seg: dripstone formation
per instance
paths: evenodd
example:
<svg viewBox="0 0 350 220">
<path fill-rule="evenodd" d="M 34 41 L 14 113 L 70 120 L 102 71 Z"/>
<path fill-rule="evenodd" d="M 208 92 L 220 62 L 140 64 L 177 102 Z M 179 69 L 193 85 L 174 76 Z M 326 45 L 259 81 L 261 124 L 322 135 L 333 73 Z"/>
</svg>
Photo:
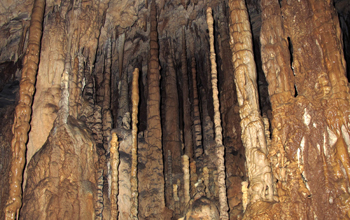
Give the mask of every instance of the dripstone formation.
<svg viewBox="0 0 350 220">
<path fill-rule="evenodd" d="M 277 219 L 350 219 L 350 89 L 349 85 L 350 41 L 350 0 L 173 0 L 118 0 L 16 0 L 0 2 L 0 11 L 0 147 L 0 220 L 29 219 L 117 219 L 124 220 Z"/>
</svg>

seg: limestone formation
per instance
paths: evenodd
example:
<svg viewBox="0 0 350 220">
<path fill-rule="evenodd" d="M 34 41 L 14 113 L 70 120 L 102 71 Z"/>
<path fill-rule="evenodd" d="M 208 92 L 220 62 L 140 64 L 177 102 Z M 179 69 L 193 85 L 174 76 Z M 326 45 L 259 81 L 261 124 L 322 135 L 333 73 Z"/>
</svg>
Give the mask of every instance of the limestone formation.
<svg viewBox="0 0 350 220">
<path fill-rule="evenodd" d="M 193 157 L 193 142 L 191 130 L 192 123 L 191 120 L 190 108 L 191 104 L 190 105 L 189 91 L 188 80 L 187 61 L 186 38 L 185 31 L 185 27 L 183 27 L 182 32 L 182 51 L 181 60 L 182 82 L 182 89 L 183 103 L 183 107 L 184 135 L 185 153 L 191 160 Z"/>
<path fill-rule="evenodd" d="M 177 79 L 171 55 L 168 55 L 167 66 L 168 64 L 167 73 L 165 79 L 165 96 L 164 111 L 165 117 L 163 132 L 163 145 L 164 150 L 163 153 L 164 157 L 169 158 L 167 163 L 164 164 L 164 168 L 168 173 L 166 184 L 166 201 L 170 206 L 172 199 L 172 189 L 173 181 L 177 182 L 176 181 L 178 174 L 182 175 L 181 154 L 182 150 L 180 133 L 179 124 L 179 103 L 177 87 Z"/>
<path fill-rule="evenodd" d="M 105 63 L 104 83 L 103 84 L 104 89 L 104 93 L 102 109 L 102 120 L 103 118 L 102 124 L 102 128 L 103 136 L 104 140 L 103 141 L 105 150 L 109 151 L 108 146 L 108 145 L 110 134 L 113 124 L 112 118 L 112 114 L 110 109 L 111 105 L 111 98 L 110 93 L 111 89 L 110 85 L 111 71 L 111 47 L 112 47 L 111 43 L 111 39 L 110 38 L 107 42 L 107 49 Z"/>
<path fill-rule="evenodd" d="M 272 201 L 273 197 L 273 188 L 272 175 L 270 165 L 267 159 L 267 152 L 265 135 L 263 122 L 260 115 L 259 109 L 257 83 L 256 80 L 256 69 L 254 59 L 251 32 L 247 10 L 244 1 L 238 0 L 229 0 L 230 16 L 230 46 L 233 54 L 232 56 L 238 100 L 240 111 L 242 134 L 242 140 L 245 148 L 246 160 L 246 165 L 248 170 L 249 184 L 249 194 L 250 202 L 253 203 L 260 200 L 265 201 Z"/>
<path fill-rule="evenodd" d="M 28 42 L 27 52 L 23 61 L 23 67 L 19 93 L 20 97 L 17 105 L 15 111 L 14 121 L 12 130 L 13 136 L 11 143 L 12 155 L 11 167 L 9 172 L 9 197 L 6 204 L 5 217 L 7 219 L 14 219 L 18 218 L 18 212 L 22 205 L 22 181 L 23 179 L 22 174 L 24 169 L 25 163 L 26 144 L 28 140 L 28 133 L 30 129 L 31 109 L 35 87 L 36 78 L 39 60 L 43 18 L 45 7 L 45 0 L 35 0 L 33 6 Z"/>
<path fill-rule="evenodd" d="M 119 146 L 117 133 L 114 131 L 112 131 L 111 134 L 110 148 L 110 152 L 111 156 L 110 155 L 111 167 L 111 193 L 110 197 L 111 203 L 111 219 L 117 219 L 118 217 L 118 205 L 117 207 L 118 202 L 118 198 L 119 188 L 118 184 L 119 180 L 118 181 L 119 175 L 118 169 L 119 167 Z"/>
<path fill-rule="evenodd" d="M 334 16 L 333 6 L 328 1 L 309 1 L 293 5 L 288 2 L 279 5 L 278 1 L 262 1 L 263 17 L 262 32 L 260 37 L 262 45 L 261 49 L 263 69 L 269 84 L 269 94 L 271 98 L 273 119 L 272 124 L 272 140 L 269 156 L 273 166 L 273 171 L 278 181 L 276 188 L 279 198 L 279 207 L 285 210 L 288 206 L 297 211 L 284 213 L 281 218 L 305 218 L 312 215 L 316 218 L 349 218 L 348 208 L 343 205 L 346 199 L 349 195 L 347 190 L 338 190 L 344 187 L 341 182 L 349 180 L 344 175 L 348 172 L 349 154 L 345 147 L 344 137 L 348 136 L 349 131 L 346 127 L 347 122 L 347 110 L 339 110 L 349 105 L 349 92 L 345 77 L 345 66 L 343 62 L 343 52 L 341 48 L 338 18 Z M 344 167 L 343 175 L 339 170 L 340 165 Z M 345 208 L 339 210 L 336 206 Z M 304 209 L 305 205 L 309 209 Z"/>
<path fill-rule="evenodd" d="M 200 116 L 199 107 L 198 92 L 197 88 L 196 69 L 196 62 L 194 57 L 192 57 L 191 64 L 192 79 L 193 93 L 193 127 L 195 143 L 195 158 L 198 160 L 198 159 L 202 160 L 203 149 L 202 144 L 202 133 Z M 198 161 L 200 162 L 202 162 L 203 161 Z"/>
<path fill-rule="evenodd" d="M 143 218 L 156 219 L 160 219 L 165 210 L 164 191 L 163 161 L 162 148 L 162 136 L 160 116 L 160 91 L 159 82 L 160 78 L 159 69 L 158 49 L 159 47 L 157 41 L 157 11 L 155 1 L 152 1 L 151 6 L 150 23 L 151 21 L 150 40 L 150 59 L 148 63 L 147 80 L 148 87 L 147 108 L 147 129 L 145 133 L 145 140 L 148 146 L 147 151 L 147 160 L 145 164 L 145 168 L 143 172 L 147 173 L 147 179 L 142 179 L 148 183 L 146 184 L 140 185 L 139 193 L 140 192 L 139 200 L 140 198 L 139 215 Z"/>
<path fill-rule="evenodd" d="M 189 161 L 189 157 L 187 155 L 183 155 L 182 157 L 182 161 L 184 177 L 183 176 L 184 184 L 184 201 L 186 207 L 189 203 L 190 199 L 190 172 Z"/>
<path fill-rule="evenodd" d="M 20 219 L 95 219 L 95 201 L 97 184 L 96 179 L 97 170 L 96 165 L 97 160 L 96 147 L 91 136 L 81 123 L 69 115 L 66 123 L 62 124 L 57 120 L 54 127 L 51 131 L 48 140 L 45 144 L 33 157 L 28 167 L 28 176 L 26 188 L 23 199 L 23 206 L 20 213 Z M 70 202 L 75 200 L 75 203 Z"/>
<path fill-rule="evenodd" d="M 0 7 L 0 136 L 0 219 L 138 219 L 142 220 L 203 219 L 350 219 L 350 94 L 348 81 L 350 62 L 350 6 L 348 0 L 302 0 L 298 1 L 274 0 L 200 0 L 154 1 L 66 0 L 53 1 L 33 0 L 2 0 Z"/>
<path fill-rule="evenodd" d="M 139 74 L 139 70 L 140 69 L 136 68 L 133 73 L 132 90 L 132 144 L 131 157 L 132 155 L 131 162 L 131 180 L 130 178 L 131 186 L 131 194 L 132 204 L 130 212 L 130 218 L 134 220 L 138 220 L 138 190 L 137 169 L 137 132 L 138 114 L 139 92 L 138 84 Z"/>
<path fill-rule="evenodd" d="M 219 108 L 219 104 L 217 84 L 217 68 L 215 58 L 216 56 L 214 48 L 213 21 L 212 13 L 212 9 L 209 7 L 207 10 L 207 20 L 209 32 L 210 44 L 210 50 L 211 72 L 211 79 L 213 91 L 214 113 L 215 138 L 216 145 L 218 178 L 219 197 L 220 207 L 220 219 L 229 219 L 228 213 L 228 209 L 226 193 L 225 175 L 224 152 L 224 147 L 222 144 L 222 135 L 221 118 Z"/>
</svg>

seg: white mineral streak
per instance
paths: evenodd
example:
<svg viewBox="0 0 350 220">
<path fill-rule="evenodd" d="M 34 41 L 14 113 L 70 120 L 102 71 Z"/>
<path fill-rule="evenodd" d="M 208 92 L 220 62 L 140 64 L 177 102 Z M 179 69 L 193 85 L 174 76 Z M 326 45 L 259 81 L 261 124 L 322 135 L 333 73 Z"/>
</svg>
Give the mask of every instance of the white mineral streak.
<svg viewBox="0 0 350 220">
<path fill-rule="evenodd" d="M 184 199 L 185 205 L 189 205 L 188 204 L 190 200 L 190 181 L 189 164 L 189 157 L 187 155 L 183 155 L 182 157 L 184 178 Z"/>
<path fill-rule="evenodd" d="M 209 169 L 206 167 L 203 168 L 203 173 L 204 183 L 205 187 L 206 197 L 210 199 L 211 197 L 210 191 L 209 188 Z"/>
<path fill-rule="evenodd" d="M 119 149 L 118 138 L 116 132 L 112 131 L 111 136 L 110 147 L 110 151 L 111 175 L 111 194 L 110 198 L 111 202 L 111 219 L 117 219 L 118 215 L 117 197 L 118 195 L 118 178 L 119 172 L 118 174 L 119 162 Z"/>
<path fill-rule="evenodd" d="M 133 73 L 132 90 L 132 146 L 132 154 L 131 175 L 131 194 L 132 204 L 130 212 L 131 216 L 130 215 L 131 219 L 136 220 L 138 219 L 138 190 L 137 169 L 137 163 L 138 159 L 137 154 L 137 132 L 138 114 L 139 92 L 138 82 L 139 76 L 139 69 L 137 68 L 136 67 Z"/>
<path fill-rule="evenodd" d="M 242 199 L 243 211 L 244 213 L 249 202 L 248 199 L 248 183 L 247 181 L 244 181 L 240 184 L 242 184 L 242 194 L 243 192 Z"/>
</svg>

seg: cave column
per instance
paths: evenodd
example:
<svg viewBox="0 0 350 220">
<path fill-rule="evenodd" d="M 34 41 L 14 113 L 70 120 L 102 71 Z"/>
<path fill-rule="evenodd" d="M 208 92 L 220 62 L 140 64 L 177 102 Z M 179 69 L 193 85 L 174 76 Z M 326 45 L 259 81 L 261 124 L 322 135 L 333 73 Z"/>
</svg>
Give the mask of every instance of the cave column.
<svg viewBox="0 0 350 220">
<path fill-rule="evenodd" d="M 25 57 L 23 61 L 23 66 L 19 92 L 20 96 L 15 112 L 13 128 L 13 138 L 11 142 L 12 156 L 9 178 L 9 197 L 6 204 L 5 211 L 5 219 L 16 219 L 20 208 L 22 205 L 22 191 L 23 171 L 25 164 L 26 143 L 28 139 L 28 133 L 30 129 L 31 111 L 33 96 L 35 89 L 35 84 L 39 60 L 42 31 L 42 26 L 45 7 L 45 0 L 35 0 L 34 2 L 29 30 L 28 46 Z"/>
<path fill-rule="evenodd" d="M 139 69 L 137 68 L 136 67 L 133 73 L 132 90 L 132 154 L 131 175 L 131 197 L 132 201 L 130 213 L 131 213 L 131 216 L 130 216 L 132 220 L 137 220 L 138 218 L 138 189 L 137 168 L 137 164 L 138 160 L 137 155 L 137 141 L 138 143 L 137 134 L 138 113 L 139 93 L 139 87 L 138 83 L 139 75 Z"/>
<path fill-rule="evenodd" d="M 111 134 L 110 148 L 111 166 L 111 193 L 110 197 L 111 203 L 111 219 L 118 219 L 118 193 L 119 185 L 118 187 L 119 175 L 118 169 L 119 167 L 119 146 L 117 133 L 114 131 L 112 131 Z M 102 211 L 99 213 L 98 214 L 102 214 Z M 102 219 L 101 217 L 98 219 Z"/>
<path fill-rule="evenodd" d="M 199 103 L 197 86 L 196 71 L 196 64 L 195 57 L 192 57 L 191 63 L 193 91 L 193 130 L 195 142 L 195 153 L 196 161 L 202 163 L 203 157 L 202 159 L 203 154 L 202 139 L 202 132 L 200 116 L 199 107 Z"/>
<path fill-rule="evenodd" d="M 219 195 L 220 211 L 220 219 L 229 219 L 228 212 L 228 208 L 226 192 L 225 175 L 224 147 L 222 143 L 222 132 L 220 111 L 219 109 L 220 107 L 218 95 L 217 80 L 217 70 L 216 59 L 215 61 L 216 56 L 214 46 L 214 35 L 213 31 L 214 27 L 213 28 L 214 21 L 212 15 L 212 9 L 209 7 L 207 10 L 207 22 L 209 31 L 210 45 L 210 51 L 211 73 L 211 78 L 213 94 L 214 116 L 215 137 L 216 147 L 217 160 L 218 180 Z"/>
<path fill-rule="evenodd" d="M 162 136 L 160 112 L 160 76 L 158 52 L 159 47 L 158 43 L 157 24 L 157 11 L 155 1 L 152 1 L 151 5 L 150 20 L 151 24 L 150 37 L 150 59 L 148 63 L 147 81 L 148 85 L 147 110 L 147 128 L 145 132 L 145 140 L 148 146 L 147 149 L 147 161 L 144 170 L 147 174 L 147 182 L 140 187 L 140 210 L 139 208 L 140 215 L 146 218 L 159 219 L 165 208 L 164 191 L 163 157 L 162 152 Z M 149 215 L 155 216 L 153 218 Z"/>
<path fill-rule="evenodd" d="M 267 159 L 267 149 L 263 122 L 260 115 L 258 99 L 258 93 L 256 79 L 257 75 L 253 52 L 252 38 L 251 33 L 249 19 L 244 0 L 229 0 L 230 16 L 229 20 L 230 26 L 230 46 L 233 54 L 232 58 L 234 70 L 234 75 L 237 91 L 237 95 L 240 108 L 239 113 L 240 111 L 242 134 L 242 138 L 245 149 L 246 159 L 246 164 L 248 171 L 248 175 L 250 183 L 249 191 L 251 203 L 261 200 L 265 200 L 272 201 L 273 197 L 273 188 L 271 168 Z"/>
</svg>

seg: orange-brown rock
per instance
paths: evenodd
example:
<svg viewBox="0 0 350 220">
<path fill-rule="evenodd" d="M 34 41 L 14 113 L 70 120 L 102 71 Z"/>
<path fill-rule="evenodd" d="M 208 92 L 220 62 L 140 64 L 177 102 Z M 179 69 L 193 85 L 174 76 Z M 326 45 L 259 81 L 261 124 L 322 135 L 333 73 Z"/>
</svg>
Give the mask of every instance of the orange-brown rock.
<svg viewBox="0 0 350 220">
<path fill-rule="evenodd" d="M 344 140 L 349 136 L 347 110 L 340 110 L 349 105 L 349 93 L 345 77 L 345 68 L 343 60 L 343 52 L 341 48 L 338 18 L 334 16 L 334 8 L 328 1 L 309 1 L 292 4 L 284 1 L 280 6 L 278 1 L 262 1 L 263 19 L 261 38 L 262 48 L 261 48 L 263 67 L 269 86 L 269 93 L 271 98 L 273 119 L 272 124 L 273 136 L 269 155 L 277 181 L 277 191 L 280 202 L 268 208 L 272 211 L 263 211 L 272 217 L 277 210 L 281 210 L 280 217 L 274 215 L 273 219 L 286 218 L 293 218 L 342 219 L 349 218 L 349 206 L 345 205 L 349 199 L 349 193 L 344 188 L 344 183 L 348 184 L 349 154 Z M 261 217 L 257 212 L 252 205 L 250 211 L 253 215 Z M 344 173 L 339 170 L 342 165 Z"/>
</svg>

